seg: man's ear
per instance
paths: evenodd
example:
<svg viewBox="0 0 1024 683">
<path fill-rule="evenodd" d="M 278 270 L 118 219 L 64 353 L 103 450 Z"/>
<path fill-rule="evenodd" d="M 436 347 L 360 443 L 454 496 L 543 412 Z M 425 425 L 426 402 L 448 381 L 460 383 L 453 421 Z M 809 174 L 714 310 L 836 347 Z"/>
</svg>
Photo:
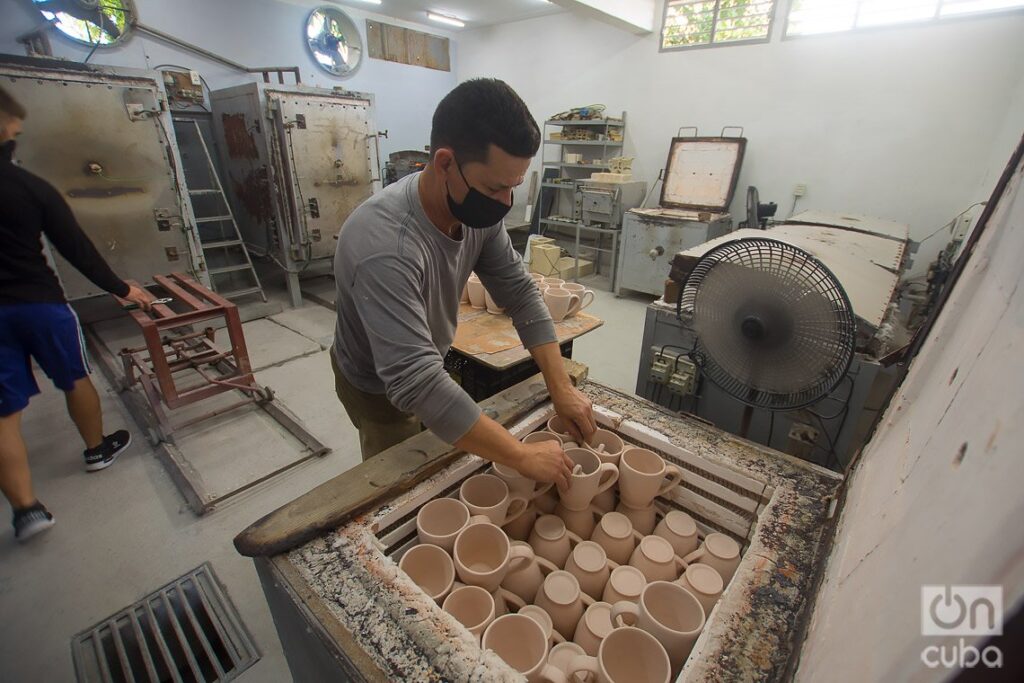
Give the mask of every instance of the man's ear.
<svg viewBox="0 0 1024 683">
<path fill-rule="evenodd" d="M 440 172 L 447 172 L 455 164 L 455 159 L 453 151 L 447 147 L 440 147 L 434 152 L 433 159 L 433 164 L 436 170 Z"/>
</svg>

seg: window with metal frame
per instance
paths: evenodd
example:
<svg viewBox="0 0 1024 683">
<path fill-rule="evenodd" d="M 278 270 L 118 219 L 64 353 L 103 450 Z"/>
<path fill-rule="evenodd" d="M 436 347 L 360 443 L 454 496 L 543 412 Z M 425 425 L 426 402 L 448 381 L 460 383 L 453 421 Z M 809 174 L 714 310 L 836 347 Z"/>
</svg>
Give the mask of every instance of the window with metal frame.
<svg viewBox="0 0 1024 683">
<path fill-rule="evenodd" d="M 982 13 L 1024 9 L 1024 0 L 793 0 L 787 19 L 785 37 L 841 32 L 863 28 L 930 22 Z"/>
<path fill-rule="evenodd" d="M 661 43 L 662 50 L 668 50 L 711 45 L 767 42 L 769 38 L 777 0 L 666 0 Z"/>
</svg>

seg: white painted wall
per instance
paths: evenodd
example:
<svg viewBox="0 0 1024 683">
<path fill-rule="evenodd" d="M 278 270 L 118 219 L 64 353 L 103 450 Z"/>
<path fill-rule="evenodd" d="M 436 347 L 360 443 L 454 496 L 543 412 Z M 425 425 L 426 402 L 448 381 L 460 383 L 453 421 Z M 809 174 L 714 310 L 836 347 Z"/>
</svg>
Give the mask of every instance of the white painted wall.
<svg viewBox="0 0 1024 683">
<path fill-rule="evenodd" d="M 926 236 L 972 203 L 988 197 L 997 174 L 1024 128 L 1024 118 L 1008 116 L 1012 92 L 1024 97 L 1020 65 L 1024 63 L 1024 15 L 1014 14 L 920 26 L 782 41 L 781 30 L 787 2 L 782 0 L 772 43 L 659 53 L 659 30 L 643 38 L 579 16 L 563 14 L 459 33 L 459 81 L 479 75 L 503 78 L 519 91 L 538 120 L 573 106 L 604 102 L 611 113 L 628 110 L 626 155 L 636 155 L 635 174 L 651 182 L 664 164 L 670 139 L 681 125 L 697 125 L 703 134 L 718 134 L 724 125 L 743 125 L 750 143 L 732 210 L 742 216 L 746 185 L 757 185 L 763 201 L 778 201 L 782 218 L 790 213 L 794 183 L 807 183 L 808 193 L 799 207 L 876 215 L 910 223 L 913 237 Z M 941 246 L 935 238 L 921 252 L 928 258 Z"/>
<path fill-rule="evenodd" d="M 920 658 L 925 647 L 956 644 L 958 638 L 921 636 L 921 585 L 1002 585 L 1005 616 L 1021 606 L 1024 595 L 1024 497 L 1020 491 L 1024 476 L 1024 402 L 1020 382 L 1024 369 L 1020 348 L 1024 339 L 1024 281 L 1019 259 L 1024 250 L 1024 168 L 1022 164 L 929 338 L 890 405 L 852 477 L 833 549 L 803 651 L 796 681 L 842 683 L 846 681 L 935 681 L 947 678 L 950 670 L 926 668 Z M 1018 648 L 1003 653 L 1004 660 L 1021 655 Z M 956 620 L 956 610 L 942 613 L 946 620 Z"/>
<path fill-rule="evenodd" d="M 382 140 L 382 156 L 401 149 L 422 149 L 429 141 L 430 119 L 438 101 L 456 84 L 454 73 L 367 58 L 354 76 L 345 79 L 334 77 L 316 66 L 303 41 L 305 20 L 312 8 L 325 3 L 314 0 L 135 0 L 140 22 L 248 66 L 300 66 L 303 84 L 331 88 L 339 86 L 376 95 L 378 130 L 389 130 L 389 138 Z M 140 68 L 150 68 L 167 62 L 199 70 L 213 89 L 248 81 L 254 78 L 143 35 L 134 35 L 121 46 L 97 50 L 90 63 Z M 25 54 L 15 38 L 36 26 L 38 18 L 26 0 L 0 0 L 0 53 Z M 449 37 L 448 32 L 345 7 L 365 40 L 365 20 L 369 18 Z M 51 41 L 56 56 L 81 61 L 89 50 L 52 32 Z M 453 66 L 455 62 L 455 42 L 451 43 Z"/>
</svg>

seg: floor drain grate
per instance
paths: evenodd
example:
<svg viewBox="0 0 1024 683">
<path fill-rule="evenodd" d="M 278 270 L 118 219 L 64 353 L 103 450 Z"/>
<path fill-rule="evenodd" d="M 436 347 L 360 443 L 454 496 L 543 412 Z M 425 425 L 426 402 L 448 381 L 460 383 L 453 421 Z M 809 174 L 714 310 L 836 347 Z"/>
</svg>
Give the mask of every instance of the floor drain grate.
<svg viewBox="0 0 1024 683">
<path fill-rule="evenodd" d="M 199 567 L 76 636 L 72 642 L 72 650 L 78 682 L 83 683 L 104 683 L 146 681 L 154 683 L 210 683 L 233 680 L 260 658 L 256 646 L 208 563 Z"/>
</svg>

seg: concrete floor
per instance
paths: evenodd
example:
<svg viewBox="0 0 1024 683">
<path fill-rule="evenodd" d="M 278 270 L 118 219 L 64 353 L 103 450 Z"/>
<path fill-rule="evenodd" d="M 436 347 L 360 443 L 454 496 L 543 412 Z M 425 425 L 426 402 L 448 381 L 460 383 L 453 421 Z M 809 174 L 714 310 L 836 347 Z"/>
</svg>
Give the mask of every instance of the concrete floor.
<svg viewBox="0 0 1024 683">
<path fill-rule="evenodd" d="M 281 401 L 299 416 L 316 436 L 334 450 L 328 455 L 302 464 L 234 498 L 203 518 L 194 516 L 113 391 L 98 373 L 93 376 L 102 397 L 107 432 L 126 426 L 136 435 L 132 446 L 111 469 L 87 475 L 83 470 L 78 435 L 65 413 L 62 395 L 40 380 L 44 393 L 34 398 L 24 417 L 24 432 L 29 448 L 36 493 L 58 519 L 55 528 L 22 547 L 14 541 L 12 530 L 0 531 L 0 602 L 3 616 L 0 634 L 0 681 L 74 681 L 70 642 L 74 635 L 206 561 L 211 563 L 263 655 L 242 680 L 285 682 L 291 679 L 252 562 L 238 555 L 230 543 L 234 535 L 258 518 L 358 462 L 357 434 L 335 398 L 327 351 L 333 335 L 334 313 L 309 301 L 302 309 L 286 309 L 266 319 L 246 323 L 247 338 L 259 381 L 272 387 Z M 599 288 L 589 312 L 605 319 L 606 325 L 576 342 L 573 357 L 590 366 L 592 378 L 630 392 L 634 389 L 646 298 L 617 298 Z M 272 299 L 286 301 L 283 290 L 271 290 Z"/>
</svg>

